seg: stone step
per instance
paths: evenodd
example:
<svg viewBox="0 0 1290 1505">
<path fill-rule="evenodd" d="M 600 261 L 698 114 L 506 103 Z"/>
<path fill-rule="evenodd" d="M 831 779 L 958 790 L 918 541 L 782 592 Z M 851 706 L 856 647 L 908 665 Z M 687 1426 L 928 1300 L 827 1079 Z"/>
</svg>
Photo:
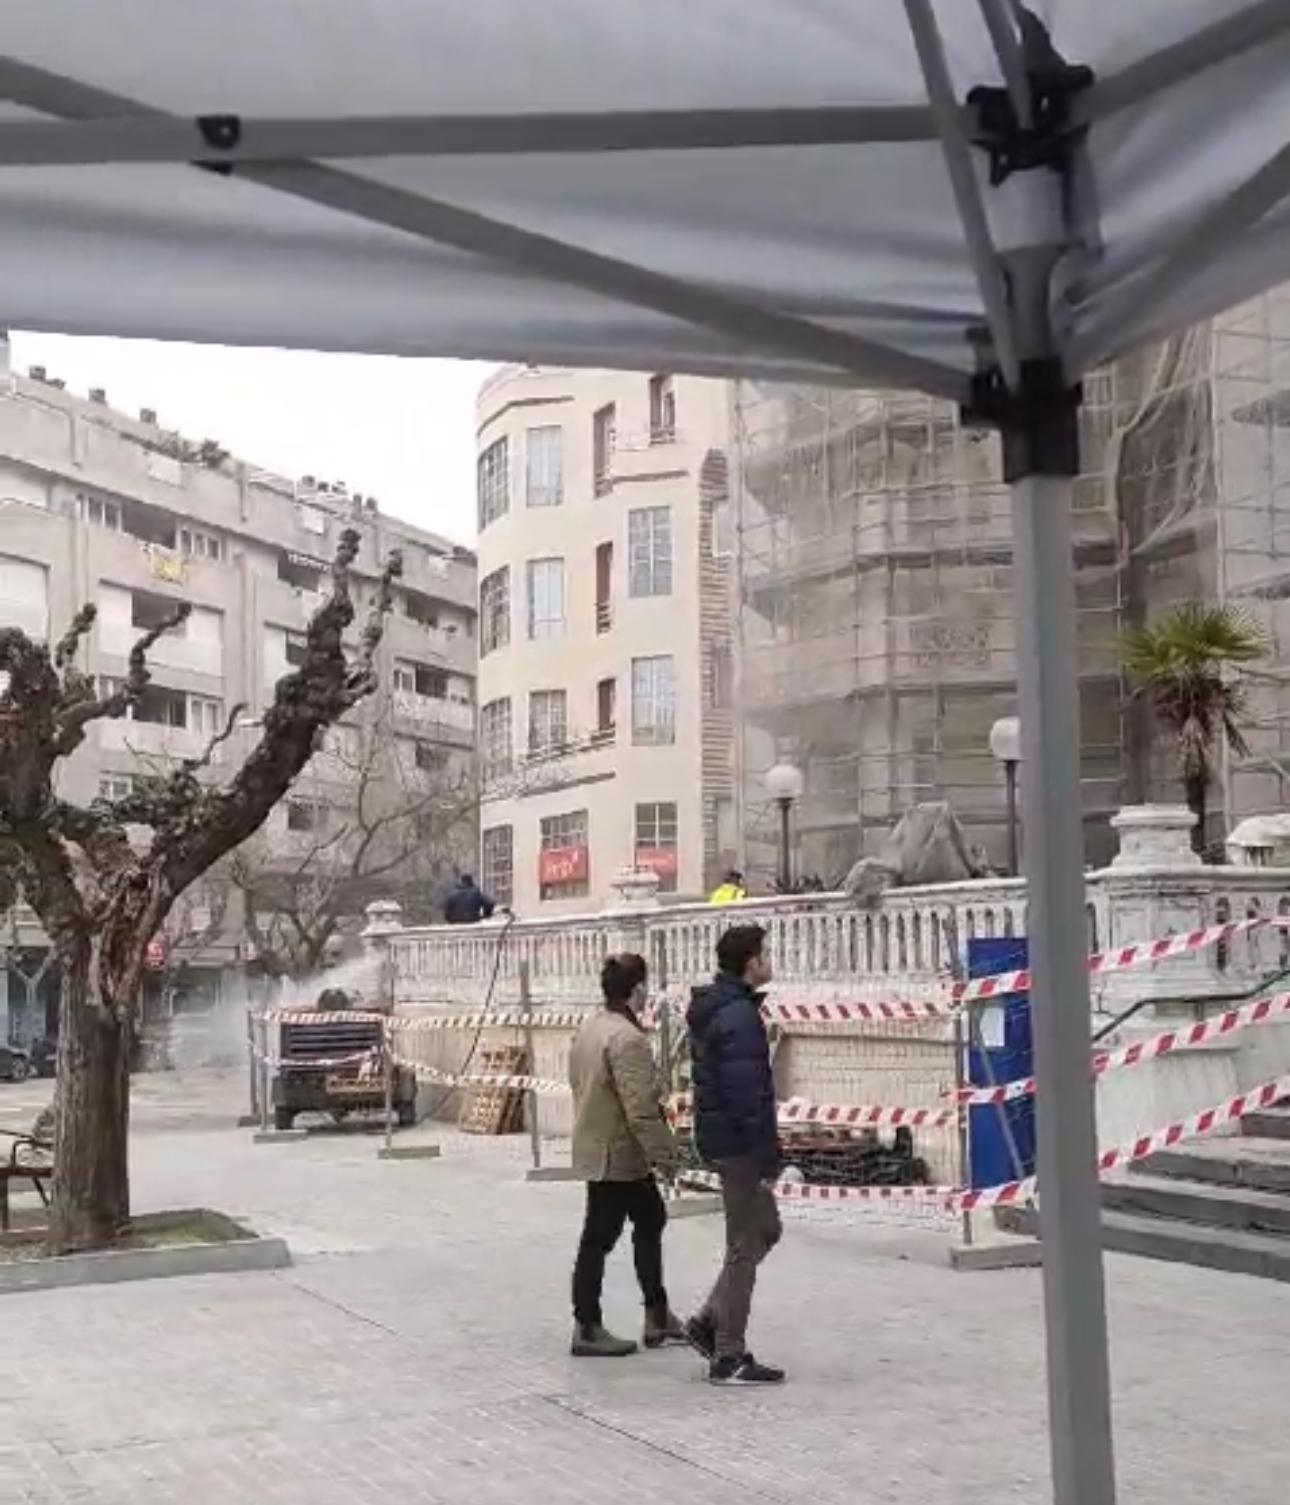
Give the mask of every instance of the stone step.
<svg viewBox="0 0 1290 1505">
<path fill-rule="evenodd" d="M 1149 1216 L 1107 1211 L 1102 1216 L 1103 1247 L 1108 1250 L 1286 1282 L 1290 1282 L 1290 1240 L 1270 1234 L 1211 1227 Z M 1015 1207 L 998 1209 L 997 1222 L 1005 1231 L 1033 1236 L 1040 1234 L 1038 1209 Z"/>
<path fill-rule="evenodd" d="M 1290 1140 L 1290 1106 L 1279 1105 L 1248 1114 L 1241 1122 L 1243 1136 L 1269 1139 Z"/>
<path fill-rule="evenodd" d="M 1264 1232 L 1290 1237 L 1290 1196 L 1270 1192 L 1139 1174 L 1132 1177 L 1102 1184 L 1102 1206 L 1108 1211 L 1145 1215 L 1214 1227 Z"/>
<path fill-rule="evenodd" d="M 1241 1187 L 1270 1192 L 1290 1192 L 1290 1143 L 1280 1139 L 1251 1137 L 1241 1135 L 1195 1142 L 1175 1149 L 1160 1151 L 1132 1167 L 1134 1173 L 1233 1187 Z"/>
</svg>

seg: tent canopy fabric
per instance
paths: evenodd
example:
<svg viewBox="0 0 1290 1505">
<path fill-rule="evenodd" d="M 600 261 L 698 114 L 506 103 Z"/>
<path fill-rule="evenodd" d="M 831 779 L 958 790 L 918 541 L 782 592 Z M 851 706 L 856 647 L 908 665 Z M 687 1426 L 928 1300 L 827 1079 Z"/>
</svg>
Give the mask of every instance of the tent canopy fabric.
<svg viewBox="0 0 1290 1505">
<path fill-rule="evenodd" d="M 1283 281 L 1290 261 L 1290 0 L 892 0 L 475 0 L 469 4 L 404 0 L 46 0 L 8 10 L 0 69 L 0 322 L 61 331 L 924 387 L 999 421 L 1013 494 L 1024 799 L 1053 1481 L 1057 1505 L 1112 1505 L 1115 1495 L 1089 1033 L 1069 476 L 1077 463 L 1072 382 L 1093 365 Z"/>
<path fill-rule="evenodd" d="M 576 0 L 538 8 L 519 0 L 448 6 L 402 0 L 229 0 L 210 8 L 156 0 L 45 0 L 7 16 L 0 104 L 0 317 L 13 326 L 184 339 L 917 385 L 957 396 L 974 361 L 966 332 L 986 317 L 905 9 L 894 0 L 657 0 L 649 6 Z M 1290 200 L 1283 192 L 1179 286 L 1146 299 L 1164 263 L 1260 171 L 1285 185 L 1274 159 L 1290 137 L 1290 6 L 1238 0 L 1049 0 L 1034 7 L 1066 61 L 1091 67 L 1096 80 L 1074 103 L 1086 134 L 1092 212 L 1053 282 L 1051 317 L 1070 375 L 1139 341 L 1227 306 L 1285 276 Z M 955 94 L 1005 81 L 982 4 L 940 0 L 936 14 Z M 1024 242 L 1028 228 L 1006 188 L 983 195 L 994 245 Z M 218 148 L 195 120 L 232 116 L 236 140 Z M 195 157 L 240 161 L 232 175 L 193 170 Z M 534 235 L 556 243 L 542 271 Z"/>
</svg>

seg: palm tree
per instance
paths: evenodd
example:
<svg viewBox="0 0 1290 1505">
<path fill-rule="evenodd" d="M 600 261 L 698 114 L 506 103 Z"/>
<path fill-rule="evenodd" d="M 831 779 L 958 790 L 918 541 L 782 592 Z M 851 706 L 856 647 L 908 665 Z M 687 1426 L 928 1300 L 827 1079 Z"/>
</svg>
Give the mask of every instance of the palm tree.
<svg viewBox="0 0 1290 1505">
<path fill-rule="evenodd" d="M 1233 667 L 1255 661 L 1267 652 L 1267 642 L 1260 627 L 1240 610 L 1227 605 L 1189 603 L 1178 606 L 1153 625 L 1134 630 L 1123 641 L 1122 660 L 1128 675 L 1138 682 L 1137 694 L 1148 693 L 1160 724 L 1176 742 L 1177 765 L 1187 804 L 1197 818 L 1191 838 L 1196 852 L 1204 853 L 1208 790 L 1216 755 L 1223 741 L 1240 757 L 1249 755 L 1241 727 L 1247 698 L 1243 682 L 1231 672 Z"/>
</svg>

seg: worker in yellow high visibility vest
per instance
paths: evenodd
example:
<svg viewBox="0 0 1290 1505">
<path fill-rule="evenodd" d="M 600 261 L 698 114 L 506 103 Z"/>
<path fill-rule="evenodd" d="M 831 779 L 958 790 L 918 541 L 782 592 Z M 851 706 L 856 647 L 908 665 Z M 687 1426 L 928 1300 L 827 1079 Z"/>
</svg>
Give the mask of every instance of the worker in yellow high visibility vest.
<svg viewBox="0 0 1290 1505">
<path fill-rule="evenodd" d="M 725 879 L 710 895 L 709 902 L 714 905 L 726 905 L 743 900 L 748 897 L 742 874 L 734 869 L 725 874 Z"/>
</svg>

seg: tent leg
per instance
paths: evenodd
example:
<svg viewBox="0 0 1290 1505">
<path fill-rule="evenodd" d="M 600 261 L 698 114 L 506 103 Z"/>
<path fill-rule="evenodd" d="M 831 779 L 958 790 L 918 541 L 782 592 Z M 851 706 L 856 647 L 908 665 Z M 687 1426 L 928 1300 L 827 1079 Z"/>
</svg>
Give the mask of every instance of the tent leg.
<svg viewBox="0 0 1290 1505">
<path fill-rule="evenodd" d="M 1050 1440 L 1054 1505 L 1114 1505 L 1115 1489 L 1093 1084 L 1090 1072 L 1090 1010 L 1086 952 L 1076 621 L 1070 527 L 1071 479 L 1033 473 L 1013 481 L 1020 705 L 1029 915 L 1028 925 L 1037 1083 L 1038 1174 L 1041 1204 Z"/>
</svg>

